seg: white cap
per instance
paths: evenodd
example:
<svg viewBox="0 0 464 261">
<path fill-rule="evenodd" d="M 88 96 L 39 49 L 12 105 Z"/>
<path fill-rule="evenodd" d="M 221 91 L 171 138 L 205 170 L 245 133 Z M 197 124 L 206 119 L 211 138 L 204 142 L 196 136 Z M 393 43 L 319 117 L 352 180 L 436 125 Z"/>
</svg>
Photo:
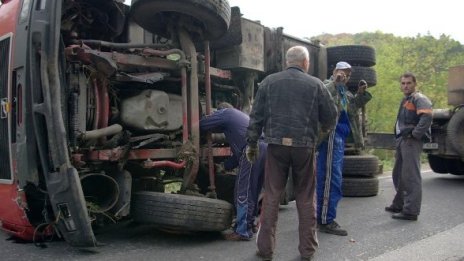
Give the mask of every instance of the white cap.
<svg viewBox="0 0 464 261">
<path fill-rule="evenodd" d="M 339 70 L 350 69 L 351 71 L 351 65 L 346 62 L 342 61 L 341 61 L 336 64 L 336 68 L 334 69 Z"/>
</svg>

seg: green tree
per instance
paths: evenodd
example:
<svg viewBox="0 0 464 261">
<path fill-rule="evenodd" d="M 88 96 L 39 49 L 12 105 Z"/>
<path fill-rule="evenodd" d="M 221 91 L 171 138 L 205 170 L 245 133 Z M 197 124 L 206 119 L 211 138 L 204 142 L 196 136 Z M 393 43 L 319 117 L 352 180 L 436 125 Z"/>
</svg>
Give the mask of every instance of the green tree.
<svg viewBox="0 0 464 261">
<path fill-rule="evenodd" d="M 326 34 L 311 38 L 312 41 L 316 39 L 326 46 L 332 46 L 354 44 L 368 45 L 374 47 L 376 51 L 376 63 L 375 68 L 377 76 L 377 85 L 369 90 L 373 96 L 372 101 L 368 103 L 367 110 L 369 121 L 368 129 L 372 132 L 392 132 L 399 102 L 403 94 L 399 90 L 399 76 L 409 70 L 417 75 L 419 90 L 427 95 L 432 101 L 435 108 L 447 108 L 447 83 L 449 67 L 464 64 L 464 48 L 460 43 L 445 35 L 441 35 L 438 39 L 428 35 L 418 35 L 414 37 L 399 37 L 378 31 L 373 33 L 344 34 L 334 35 Z"/>
</svg>

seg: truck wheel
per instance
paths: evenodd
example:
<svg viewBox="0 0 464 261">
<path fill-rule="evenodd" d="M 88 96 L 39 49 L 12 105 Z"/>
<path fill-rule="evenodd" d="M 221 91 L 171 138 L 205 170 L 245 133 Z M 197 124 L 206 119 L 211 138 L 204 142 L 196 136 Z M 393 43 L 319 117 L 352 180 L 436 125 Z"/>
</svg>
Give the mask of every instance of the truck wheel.
<svg viewBox="0 0 464 261">
<path fill-rule="evenodd" d="M 460 157 L 464 157 L 464 107 L 462 107 L 454 113 L 448 124 L 447 129 L 447 137 L 448 137 L 453 148 L 456 150 Z"/>
<path fill-rule="evenodd" d="M 349 80 L 346 85 L 350 88 L 356 88 L 356 92 L 360 80 L 364 80 L 368 83 L 368 87 L 372 87 L 376 85 L 377 83 L 377 78 L 375 69 L 366 67 L 354 66 L 352 66 L 353 70 L 353 71 Z"/>
<path fill-rule="evenodd" d="M 449 160 L 451 164 L 450 165 L 448 169 L 450 174 L 457 175 L 464 175 L 464 161 L 458 158 L 454 158 Z"/>
<path fill-rule="evenodd" d="M 232 205 L 225 201 L 194 196 L 144 191 L 134 193 L 131 207 L 133 220 L 140 223 L 146 223 L 156 225 L 167 229 L 191 231 L 222 231 L 230 227 L 232 220 Z"/>
<path fill-rule="evenodd" d="M 441 174 L 449 173 L 448 166 L 448 159 L 444 158 L 441 157 L 436 155 L 428 154 L 428 160 L 430 168 L 436 173 L 443 173 Z"/>
<path fill-rule="evenodd" d="M 218 39 L 226 33 L 229 27 L 231 18 L 231 10 L 228 1 L 218 0 L 132 0 L 131 11 L 131 16 L 138 25 L 150 32 L 166 37 L 171 38 L 167 28 L 170 28 L 169 21 L 175 19 L 181 16 L 188 18 L 193 18 L 190 22 L 189 26 L 202 28 L 204 34 L 203 39 L 209 40 Z"/>
<path fill-rule="evenodd" d="M 349 63 L 353 66 L 363 66 L 370 67 L 376 64 L 375 50 L 373 47 L 362 45 L 343 45 L 341 46 L 327 47 L 327 58 L 329 67 L 331 66 L 335 66 L 336 63 L 340 61 L 344 61 Z"/>
<path fill-rule="evenodd" d="M 343 172 L 343 176 L 346 177 L 360 176 L 363 177 L 371 177 L 378 174 L 379 166 L 379 161 L 377 156 L 373 155 L 344 155 Z"/>
<path fill-rule="evenodd" d="M 344 177 L 342 183 L 342 192 L 343 196 L 348 197 L 361 197 L 376 196 L 379 191 L 379 179 L 376 177 L 367 178 L 351 177 Z"/>
</svg>

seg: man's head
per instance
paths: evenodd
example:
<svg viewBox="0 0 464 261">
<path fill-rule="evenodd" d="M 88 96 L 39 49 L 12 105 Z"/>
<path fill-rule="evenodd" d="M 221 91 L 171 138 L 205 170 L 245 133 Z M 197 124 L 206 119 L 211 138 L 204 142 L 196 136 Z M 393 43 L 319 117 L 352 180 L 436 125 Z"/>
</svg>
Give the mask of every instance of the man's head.
<svg viewBox="0 0 464 261">
<path fill-rule="evenodd" d="M 234 108 L 233 105 L 229 104 L 231 103 L 226 102 L 222 102 L 218 104 L 217 107 L 218 110 L 223 109 L 230 108 Z"/>
<path fill-rule="evenodd" d="M 309 57 L 309 53 L 306 47 L 302 46 L 294 46 L 289 49 L 288 50 L 286 54 L 286 61 L 287 67 L 296 67 L 301 68 L 304 72 L 308 72 L 309 70 L 310 62 Z"/>
<path fill-rule="evenodd" d="M 416 91 L 416 77 L 413 73 L 409 72 L 407 72 L 400 76 L 400 84 L 401 90 L 405 96 L 409 96 L 411 94 Z"/>
<path fill-rule="evenodd" d="M 346 62 L 342 61 L 341 61 L 337 63 L 335 68 L 333 72 L 333 77 L 336 82 L 342 82 L 345 84 L 347 83 L 350 77 L 352 72 L 352 68 L 350 64 Z"/>
</svg>

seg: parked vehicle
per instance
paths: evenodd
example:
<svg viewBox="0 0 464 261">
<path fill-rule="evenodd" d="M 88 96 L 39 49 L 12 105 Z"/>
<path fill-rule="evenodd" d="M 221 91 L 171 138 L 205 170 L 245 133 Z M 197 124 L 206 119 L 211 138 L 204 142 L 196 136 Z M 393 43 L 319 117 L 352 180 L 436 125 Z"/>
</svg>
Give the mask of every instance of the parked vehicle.
<svg viewBox="0 0 464 261">
<path fill-rule="evenodd" d="M 323 79 L 327 76 L 327 50 L 322 46 L 284 34 L 282 28 L 272 29 L 242 17 L 239 9 L 222 0 L 133 0 L 131 7 L 117 0 L 52 0 L 46 1 L 22 0 L 1 0 L 0 11 L 0 94 L 1 108 L 0 131 L 0 227 L 15 237 L 33 241 L 56 233 L 75 247 L 93 247 L 98 244 L 93 231 L 96 227 L 130 218 L 170 229 L 194 231 L 222 231 L 230 226 L 233 211 L 230 196 L 234 178 L 229 175 L 216 173 L 214 167 L 230 155 L 230 149 L 220 136 L 200 137 L 198 122 L 201 115 L 210 113 L 218 103 L 225 101 L 244 111 L 249 111 L 258 79 L 283 68 L 285 50 L 296 44 L 304 45 L 309 49 L 312 63 L 309 73 Z M 174 191 L 167 190 L 172 183 L 180 184 Z"/>
<path fill-rule="evenodd" d="M 432 142 L 424 144 L 424 149 L 427 154 L 430 167 L 435 173 L 450 173 L 456 175 L 464 175 L 464 65 L 449 68 L 448 87 L 448 104 L 454 107 L 451 109 L 433 109 L 433 120 L 431 129 L 432 133 Z"/>
</svg>

